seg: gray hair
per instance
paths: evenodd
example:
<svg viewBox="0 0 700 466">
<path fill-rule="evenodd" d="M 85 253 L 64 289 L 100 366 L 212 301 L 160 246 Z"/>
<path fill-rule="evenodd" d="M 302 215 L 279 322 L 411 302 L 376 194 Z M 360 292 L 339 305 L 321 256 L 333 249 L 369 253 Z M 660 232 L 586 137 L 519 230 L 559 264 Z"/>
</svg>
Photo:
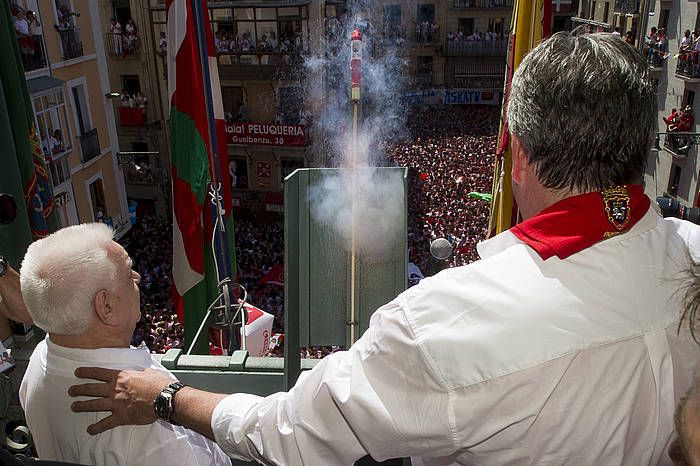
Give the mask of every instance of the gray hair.
<svg viewBox="0 0 700 466">
<path fill-rule="evenodd" d="M 35 323 L 50 334 L 65 335 L 81 335 L 87 331 L 93 318 L 94 298 L 98 291 L 112 287 L 117 275 L 117 267 L 108 249 L 112 243 L 113 230 L 103 223 L 89 223 L 64 228 L 30 245 L 25 255 L 20 271 L 20 279 L 22 295 L 28 311 Z"/>
<path fill-rule="evenodd" d="M 656 127 L 656 98 L 647 63 L 638 51 L 615 35 L 605 33 L 587 34 L 560 32 L 547 39 L 528 54 L 517 69 L 513 78 L 507 110 L 507 118 L 510 132 L 520 139 L 531 164 L 535 164 L 539 181 L 548 189 L 587 192 L 638 181 L 642 177 Z"/>
</svg>

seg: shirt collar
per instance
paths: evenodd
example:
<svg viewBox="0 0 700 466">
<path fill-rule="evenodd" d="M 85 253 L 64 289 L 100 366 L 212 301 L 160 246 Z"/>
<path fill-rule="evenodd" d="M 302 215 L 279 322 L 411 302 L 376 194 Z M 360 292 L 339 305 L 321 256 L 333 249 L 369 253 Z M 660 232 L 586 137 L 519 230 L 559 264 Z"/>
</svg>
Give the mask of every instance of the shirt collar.
<svg viewBox="0 0 700 466">
<path fill-rule="evenodd" d="M 649 209 L 651 202 L 640 185 L 625 185 L 597 192 L 592 192 L 564 199 L 545 209 L 533 217 L 511 228 L 510 232 L 516 237 L 530 246 L 545 260 L 553 256 L 564 259 L 599 242 L 627 231 L 639 221 Z"/>
<path fill-rule="evenodd" d="M 544 261 L 554 256 L 564 259 L 603 240 L 628 231 L 648 212 L 656 215 L 650 208 L 651 202 L 640 185 L 629 185 L 604 192 L 594 192 L 566 198 L 549 207 L 533 217 L 500 234 L 477 244 L 480 258 L 485 259 L 516 244 L 525 243 L 534 249 Z M 608 218 L 608 212 L 604 209 L 607 204 L 611 209 L 611 217 L 615 206 L 618 212 L 629 213 L 629 219 L 625 224 L 624 219 L 619 223 Z M 629 208 L 626 204 L 624 193 L 620 188 L 624 188 L 629 199 Z"/>
<path fill-rule="evenodd" d="M 83 349 L 77 348 L 71 348 L 55 344 L 47 334 L 45 339 L 47 346 L 48 353 L 55 356 L 83 364 L 88 365 L 102 365 L 108 361 L 112 361 L 117 362 L 125 367 L 143 368 L 144 369 L 151 366 L 151 355 L 146 347 L 112 348 Z"/>
</svg>

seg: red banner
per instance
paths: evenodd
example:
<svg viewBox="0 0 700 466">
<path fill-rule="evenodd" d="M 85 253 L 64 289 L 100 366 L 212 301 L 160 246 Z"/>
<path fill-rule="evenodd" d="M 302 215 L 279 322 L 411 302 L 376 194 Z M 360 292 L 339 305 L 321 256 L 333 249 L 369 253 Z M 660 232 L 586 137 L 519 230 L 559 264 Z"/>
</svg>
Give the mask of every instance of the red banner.
<svg viewBox="0 0 700 466">
<path fill-rule="evenodd" d="M 226 124 L 226 136 L 228 144 L 249 144 L 264 145 L 283 146 L 302 147 L 306 145 L 306 127 L 302 125 L 284 125 L 263 123 L 241 122 Z"/>
</svg>

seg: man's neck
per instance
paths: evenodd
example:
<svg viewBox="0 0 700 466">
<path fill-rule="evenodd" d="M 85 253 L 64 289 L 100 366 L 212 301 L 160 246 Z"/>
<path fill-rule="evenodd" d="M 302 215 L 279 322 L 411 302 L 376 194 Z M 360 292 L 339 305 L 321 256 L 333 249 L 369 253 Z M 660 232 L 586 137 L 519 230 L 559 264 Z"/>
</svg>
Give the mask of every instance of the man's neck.
<svg viewBox="0 0 700 466">
<path fill-rule="evenodd" d="M 81 335 L 66 335 L 48 334 L 51 341 L 57 345 L 69 348 L 86 349 L 109 348 L 128 348 L 130 345 L 129 341 L 123 338 L 119 338 L 112 335 L 107 335 L 103 332 L 95 332 L 93 328 Z"/>
</svg>

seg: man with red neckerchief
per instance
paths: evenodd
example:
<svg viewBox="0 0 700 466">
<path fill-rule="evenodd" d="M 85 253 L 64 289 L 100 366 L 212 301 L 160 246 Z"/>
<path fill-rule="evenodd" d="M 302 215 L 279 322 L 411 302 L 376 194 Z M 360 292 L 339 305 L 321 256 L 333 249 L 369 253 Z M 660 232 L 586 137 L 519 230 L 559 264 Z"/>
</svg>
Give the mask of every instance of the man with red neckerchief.
<svg viewBox="0 0 700 466">
<path fill-rule="evenodd" d="M 410 455 L 416 465 L 518 465 L 522 464 L 629 465 L 669 463 L 666 450 L 673 437 L 673 408 L 689 385 L 700 354 L 685 325 L 679 325 L 682 306 L 677 291 L 692 259 L 700 259 L 700 227 L 680 220 L 660 218 L 639 186 L 655 131 L 656 97 L 646 61 L 634 48 L 610 34 L 579 35 L 559 32 L 532 50 L 515 72 L 507 111 L 512 143 L 513 191 L 524 222 L 478 246 L 481 259 L 467 266 L 449 269 L 421 282 L 375 312 L 368 330 L 350 349 L 327 356 L 313 370 L 303 373 L 291 391 L 267 396 L 214 394 L 187 387 L 176 392 L 171 419 L 213 438 L 230 456 L 279 465 L 348 465 L 368 454 L 378 460 Z M 71 387 L 70 394 L 101 397 L 73 404 L 76 411 L 111 411 L 110 415 L 89 428 L 93 434 L 122 424 L 154 422 L 153 401 L 169 383 L 157 373 L 80 368 L 77 375 L 106 382 Z"/>
</svg>

